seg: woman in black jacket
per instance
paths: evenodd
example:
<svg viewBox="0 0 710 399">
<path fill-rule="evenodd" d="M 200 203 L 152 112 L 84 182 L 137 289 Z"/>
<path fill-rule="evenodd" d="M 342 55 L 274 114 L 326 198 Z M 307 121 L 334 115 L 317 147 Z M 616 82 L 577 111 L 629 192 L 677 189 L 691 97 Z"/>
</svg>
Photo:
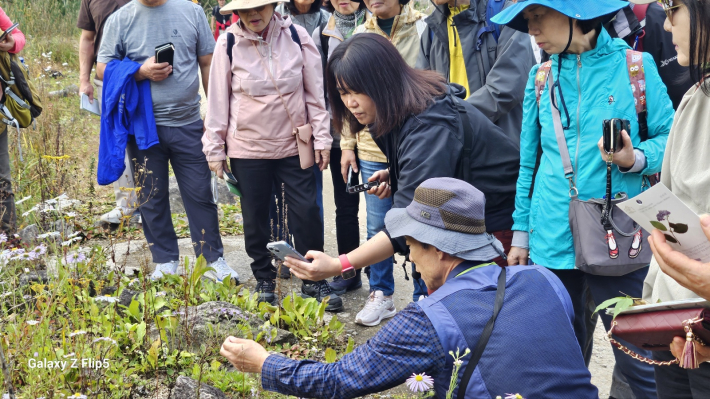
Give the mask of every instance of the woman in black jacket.
<svg viewBox="0 0 710 399">
<path fill-rule="evenodd" d="M 388 159 L 388 170 L 377 171 L 369 180 L 383 183 L 368 192 L 383 197 L 393 195 L 393 208 L 404 208 L 413 201 L 415 189 L 425 180 L 436 177 L 453 177 L 468 181 L 486 195 L 485 215 L 487 231 L 495 235 L 511 228 L 519 160 L 519 146 L 510 140 L 502 131 L 471 105 L 462 100 L 464 89 L 457 85 L 447 85 L 443 77 L 435 72 L 416 70 L 408 66 L 393 45 L 386 39 L 374 34 L 359 34 L 337 47 L 329 59 L 327 70 L 327 85 L 335 130 L 341 130 L 345 124 L 354 133 L 367 126 L 381 149 Z M 385 259 L 397 252 L 405 255 L 408 251 L 403 239 L 391 240 L 385 230 L 357 249 L 339 258 L 332 258 L 320 252 L 310 251 L 306 255 L 313 263 L 301 262 L 290 258 L 286 263 L 298 278 L 318 279 L 339 275 L 351 265 L 358 269 Z"/>
</svg>

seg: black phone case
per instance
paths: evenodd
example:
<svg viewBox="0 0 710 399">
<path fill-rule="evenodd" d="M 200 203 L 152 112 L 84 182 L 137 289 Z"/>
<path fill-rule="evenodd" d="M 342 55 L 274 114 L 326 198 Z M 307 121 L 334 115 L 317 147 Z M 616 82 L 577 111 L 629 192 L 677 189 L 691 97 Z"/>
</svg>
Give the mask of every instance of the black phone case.
<svg viewBox="0 0 710 399">
<path fill-rule="evenodd" d="M 155 63 L 162 63 L 166 62 L 170 64 L 170 65 L 174 67 L 174 47 L 172 43 L 167 43 L 156 47 L 155 54 Z M 173 74 L 172 70 L 170 74 L 171 75 Z"/>
</svg>

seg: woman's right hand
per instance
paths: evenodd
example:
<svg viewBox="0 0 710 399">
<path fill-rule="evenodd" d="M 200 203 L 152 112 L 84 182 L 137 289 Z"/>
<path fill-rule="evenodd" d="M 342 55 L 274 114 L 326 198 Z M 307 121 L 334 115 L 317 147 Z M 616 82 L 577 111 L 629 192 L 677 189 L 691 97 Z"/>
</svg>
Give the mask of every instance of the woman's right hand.
<svg viewBox="0 0 710 399">
<path fill-rule="evenodd" d="M 340 165 L 341 163 L 341 173 L 346 184 L 348 180 L 348 171 L 349 167 L 352 167 L 354 173 L 358 173 L 359 171 L 357 164 L 357 157 L 354 150 L 342 150 Z"/>
<path fill-rule="evenodd" d="M 376 195 L 379 199 L 383 199 L 387 198 L 391 195 L 391 191 L 389 183 L 389 171 L 385 169 L 386 170 L 380 170 L 374 173 L 368 180 L 370 182 L 375 181 L 379 181 L 380 185 L 371 189 L 366 192 L 369 194 Z"/>
<path fill-rule="evenodd" d="M 215 173 L 217 177 L 222 178 L 223 178 L 223 170 L 227 168 L 227 162 L 228 161 L 225 160 L 221 161 L 216 161 L 208 162 L 209 167 L 211 171 Z"/>
<path fill-rule="evenodd" d="M 529 250 L 524 248 L 516 247 L 511 247 L 510 251 L 507 258 L 508 264 L 509 266 L 520 265 L 527 265 L 529 256 Z"/>
</svg>

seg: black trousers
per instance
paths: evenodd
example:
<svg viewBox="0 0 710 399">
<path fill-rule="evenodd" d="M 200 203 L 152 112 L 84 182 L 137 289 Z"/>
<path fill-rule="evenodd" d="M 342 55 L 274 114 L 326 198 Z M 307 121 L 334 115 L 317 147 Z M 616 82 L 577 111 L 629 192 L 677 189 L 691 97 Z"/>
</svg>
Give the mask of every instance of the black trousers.
<svg viewBox="0 0 710 399">
<path fill-rule="evenodd" d="M 1 224 L 0 231 L 10 235 L 15 232 L 16 225 L 15 200 L 11 180 L 10 157 L 8 144 L 9 132 L 6 125 L 0 124 L 0 210 Z"/>
<path fill-rule="evenodd" d="M 340 165 L 342 150 L 339 148 L 331 148 L 330 169 L 333 182 L 334 192 L 334 200 L 336 208 L 336 236 L 338 251 L 339 254 L 346 254 L 357 248 L 360 244 L 358 215 L 360 199 L 360 194 L 351 194 L 346 192 L 346 184 L 342 177 Z"/>
<path fill-rule="evenodd" d="M 251 269 L 256 279 L 276 279 L 276 270 L 271 262 L 272 257 L 266 247 L 275 231 L 271 232 L 271 222 L 269 218 L 269 209 L 274 184 L 278 187 L 284 184 L 285 201 L 287 208 L 287 225 L 293 229 L 289 232 L 294 235 L 295 249 L 303 255 L 310 250 L 323 251 L 324 247 L 322 232 L 323 227 L 316 199 L 315 177 L 310 169 L 302 170 L 298 156 L 281 159 L 231 159 L 231 169 L 239 183 L 242 195 L 240 199 L 244 223 L 245 245 L 246 252 L 252 258 Z"/>
<path fill-rule="evenodd" d="M 661 399 L 699 399 L 710 398 L 710 363 L 705 362 L 700 364 L 698 369 L 691 370 L 683 369 L 676 364 L 669 366 L 654 366 L 658 398 Z M 671 352 L 667 351 L 653 351 L 653 360 L 668 361 L 675 359 Z"/>
<path fill-rule="evenodd" d="M 145 150 L 138 149 L 134 136 L 129 136 L 127 147 L 131 159 L 136 159 L 137 165 L 152 173 L 141 174 L 135 182 L 141 189 L 138 196 L 145 237 L 150 246 L 153 262 L 162 263 L 179 260 L 179 250 L 177 237 L 172 222 L 169 198 L 169 166 L 171 164 L 185 208 L 196 257 L 203 254 L 207 262 L 213 262 L 223 255 L 223 247 L 219 231 L 218 210 L 211 193 L 211 173 L 205 157 L 201 150 L 201 143 L 203 122 L 199 120 L 185 126 L 179 127 L 156 126 L 160 143 Z"/>
</svg>

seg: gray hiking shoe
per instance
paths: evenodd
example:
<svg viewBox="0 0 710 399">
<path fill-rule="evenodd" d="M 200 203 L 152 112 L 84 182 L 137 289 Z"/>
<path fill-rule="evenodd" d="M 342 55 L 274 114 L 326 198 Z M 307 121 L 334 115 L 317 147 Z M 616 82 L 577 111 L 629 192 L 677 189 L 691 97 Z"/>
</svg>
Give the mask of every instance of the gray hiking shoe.
<svg viewBox="0 0 710 399">
<path fill-rule="evenodd" d="M 229 266 L 226 261 L 223 257 L 219 257 L 216 261 L 209 263 L 208 266 L 214 269 L 214 271 L 210 270 L 205 273 L 204 276 L 216 282 L 221 283 L 225 279 L 230 278 L 237 284 L 239 284 L 239 277 L 238 273 Z"/>
</svg>

